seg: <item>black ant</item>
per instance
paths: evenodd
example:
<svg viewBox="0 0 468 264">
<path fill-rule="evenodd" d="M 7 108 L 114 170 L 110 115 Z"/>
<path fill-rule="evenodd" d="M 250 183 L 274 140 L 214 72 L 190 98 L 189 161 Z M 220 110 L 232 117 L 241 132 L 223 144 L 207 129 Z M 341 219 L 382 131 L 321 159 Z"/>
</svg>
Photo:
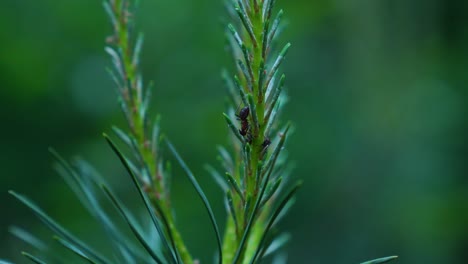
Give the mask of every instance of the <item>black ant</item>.
<svg viewBox="0 0 468 264">
<path fill-rule="evenodd" d="M 249 124 L 248 117 L 250 113 L 250 110 L 248 106 L 246 106 L 241 109 L 238 114 L 236 114 L 237 119 L 241 121 L 241 129 L 239 129 L 239 133 L 244 137 L 245 137 L 248 143 L 251 143 L 252 141 L 252 137 L 250 133 L 249 132 L 250 128 Z"/>
<path fill-rule="evenodd" d="M 268 147 L 271 143 L 271 141 L 267 136 L 262 144 L 262 146 L 264 149 L 268 148 Z"/>
<path fill-rule="evenodd" d="M 250 110 L 248 106 L 242 108 L 238 114 L 236 114 L 237 119 L 241 121 L 241 129 L 239 129 L 239 133 L 243 136 L 246 136 L 249 129 L 248 117 L 250 113 Z"/>
<path fill-rule="evenodd" d="M 267 150 L 271 143 L 271 140 L 267 137 L 266 136 L 262 144 L 261 156 L 263 157 L 265 154 Z"/>
</svg>

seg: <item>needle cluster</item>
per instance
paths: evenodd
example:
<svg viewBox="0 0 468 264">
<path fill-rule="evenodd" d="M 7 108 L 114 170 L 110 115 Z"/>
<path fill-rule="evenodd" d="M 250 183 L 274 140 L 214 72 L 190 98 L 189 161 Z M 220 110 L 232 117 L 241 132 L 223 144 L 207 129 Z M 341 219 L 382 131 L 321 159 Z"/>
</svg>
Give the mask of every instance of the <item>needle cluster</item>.
<svg viewBox="0 0 468 264">
<path fill-rule="evenodd" d="M 291 45 L 287 43 L 280 51 L 276 52 L 276 41 L 281 27 L 282 9 L 273 17 L 275 0 L 240 0 L 227 3 L 233 22 L 227 26 L 227 37 L 230 50 L 234 59 L 236 71 L 232 79 L 227 72 L 224 76 L 231 101 L 231 107 L 224 116 L 233 136 L 232 142 L 233 150 L 231 154 L 224 148 L 220 148 L 220 154 L 226 173 L 224 178 L 217 181 L 227 183 L 221 185 L 225 192 L 228 215 L 227 226 L 224 238 L 224 263 L 256 263 L 282 246 L 290 238 L 286 234 L 275 236 L 277 219 L 292 205 L 294 195 L 301 184 L 297 183 L 282 199 L 278 199 L 286 183 L 291 170 L 283 152 L 285 141 L 290 129 L 289 125 L 279 128 L 278 116 L 286 98 L 282 93 L 285 82 L 285 75 L 280 73 L 280 67 Z M 239 112 L 234 111 L 239 104 L 243 106 Z M 215 176 L 220 174 L 209 168 Z M 275 200 L 278 205 L 274 208 Z"/>
</svg>

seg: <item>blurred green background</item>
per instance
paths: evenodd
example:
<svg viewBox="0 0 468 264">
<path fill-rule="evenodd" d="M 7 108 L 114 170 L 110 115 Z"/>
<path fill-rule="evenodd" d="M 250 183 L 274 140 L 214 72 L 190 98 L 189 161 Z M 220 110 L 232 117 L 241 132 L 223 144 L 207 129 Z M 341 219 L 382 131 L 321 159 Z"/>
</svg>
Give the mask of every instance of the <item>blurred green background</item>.
<svg viewBox="0 0 468 264">
<path fill-rule="evenodd" d="M 395 254 L 401 257 L 398 263 L 466 263 L 468 255 L 468 2 L 464 0 L 293 0 L 279 0 L 277 6 L 285 9 L 288 25 L 280 39 L 281 43 L 292 42 L 293 46 L 284 67 L 290 100 L 282 119 L 294 121 L 297 130 L 288 143 L 289 154 L 297 166 L 294 177 L 304 179 L 305 184 L 291 213 L 281 225 L 294 236 L 288 247 L 289 263 L 355 263 L 372 258 Z M 47 146 L 53 146 L 67 158 L 79 154 L 92 162 L 106 177 L 124 200 L 133 196 L 127 175 L 100 135 L 114 124 L 124 127 L 113 88 L 105 69 L 111 63 L 102 48 L 110 27 L 99 0 L 1 0 L 0 5 L 0 216 L 0 257 L 24 263 L 18 252 L 29 248 L 8 233 L 8 226 L 19 225 L 48 238 L 50 234 L 27 209 L 7 194 L 7 190 L 13 189 L 32 198 L 60 222 L 99 247 L 105 248 L 106 242 L 98 227 L 52 168 Z M 205 163 L 216 164 L 216 145 L 227 143 L 227 132 L 222 116 L 226 94 L 220 78 L 221 69 L 232 62 L 224 50 L 223 25 L 226 15 L 221 1 L 207 0 L 149 1 L 143 0 L 138 21 L 146 37 L 142 61 L 145 80 L 155 80 L 156 88 L 153 110 L 163 115 L 162 126 L 200 180 L 223 224 L 224 211 L 221 193 L 203 168 Z M 194 191 L 180 171 L 176 170 L 173 192 L 178 221 L 192 251 L 206 264 L 212 259 L 215 242 L 208 218 Z"/>
</svg>

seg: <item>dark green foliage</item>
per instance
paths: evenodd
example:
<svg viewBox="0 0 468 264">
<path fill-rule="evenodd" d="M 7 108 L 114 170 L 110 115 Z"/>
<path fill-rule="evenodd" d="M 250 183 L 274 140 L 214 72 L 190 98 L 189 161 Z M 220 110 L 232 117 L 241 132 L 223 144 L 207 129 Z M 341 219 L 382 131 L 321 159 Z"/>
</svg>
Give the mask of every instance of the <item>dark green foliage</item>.
<svg viewBox="0 0 468 264">
<path fill-rule="evenodd" d="M 276 225 L 288 211 L 294 202 L 294 197 L 303 182 L 296 183 L 280 200 L 291 169 L 284 151 L 286 139 L 290 134 L 290 123 L 281 128 L 278 117 L 286 100 L 284 95 L 285 75 L 280 73 L 280 68 L 291 46 L 289 42 L 279 51 L 275 50 L 275 41 L 281 25 L 282 10 L 272 19 L 275 0 L 239 0 L 228 3 L 229 9 L 235 21 L 227 26 L 227 36 L 234 59 L 236 71 L 230 79 L 228 72 L 223 74 L 230 98 L 231 104 L 224 118 L 233 136 L 230 149 L 219 146 L 219 159 L 226 172 L 224 177 L 212 167 L 206 166 L 224 193 L 228 217 L 224 242 L 209 201 L 195 176 L 170 142 L 166 140 L 166 144 L 201 199 L 211 221 L 217 244 L 217 262 L 229 264 L 259 263 L 270 255 L 275 255 L 291 239 L 287 233 L 279 233 Z M 146 213 L 141 216 L 133 215 L 94 169 L 81 159 L 69 163 L 53 149 L 49 150 L 57 161 L 56 169 L 83 205 L 102 227 L 113 250 L 109 257 L 81 240 L 59 224 L 23 195 L 10 191 L 12 195 L 29 208 L 52 232 L 55 241 L 77 258 L 89 263 L 151 263 L 190 264 L 195 263 L 177 228 L 170 197 L 171 167 L 162 157 L 160 146 L 161 141 L 159 116 L 152 123 L 148 114 L 151 100 L 151 86 L 144 88 L 142 75 L 140 71 L 140 59 L 143 43 L 143 34 L 135 34 L 134 14 L 138 1 L 120 0 L 105 0 L 103 4 L 113 28 L 113 34 L 107 38 L 108 45 L 105 49 L 112 61 L 113 69 L 108 71 L 117 89 L 119 104 L 128 124 L 128 131 L 113 126 L 114 133 L 128 149 L 129 153 L 124 153 L 110 137 L 104 134 L 105 139 L 130 177 Z M 12 228 L 11 233 L 32 246 L 47 260 L 54 258 L 54 254 L 44 242 L 22 229 Z M 133 235 L 125 234 L 118 225 L 116 219 L 107 213 L 100 199 L 105 194 Z M 34 263 L 46 263 L 37 257 L 23 251 L 24 256 Z M 363 263 L 368 264 L 386 263 L 397 257 L 388 257 Z M 141 217 L 149 217 L 152 224 L 143 227 L 139 225 Z M 156 231 L 160 244 L 147 234 L 150 229 Z M 243 104 L 242 111 L 237 114 L 235 108 Z"/>
<path fill-rule="evenodd" d="M 64 240 L 65 238 L 68 242 L 72 243 L 87 256 L 92 259 L 96 262 L 101 263 L 109 263 L 109 261 L 107 260 L 93 249 L 91 249 L 88 245 L 77 238 L 57 223 L 32 202 L 27 198 L 12 191 L 9 193 L 16 198 L 33 211 L 40 220 L 50 229 L 59 236 L 63 237 Z"/>
</svg>

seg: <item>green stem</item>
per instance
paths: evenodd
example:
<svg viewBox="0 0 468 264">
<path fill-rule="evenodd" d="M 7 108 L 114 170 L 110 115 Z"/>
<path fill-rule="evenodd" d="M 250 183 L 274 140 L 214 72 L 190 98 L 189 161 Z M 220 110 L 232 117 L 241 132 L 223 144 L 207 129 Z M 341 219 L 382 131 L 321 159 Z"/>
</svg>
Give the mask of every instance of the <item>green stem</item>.
<svg viewBox="0 0 468 264">
<path fill-rule="evenodd" d="M 264 96 L 261 85 L 259 81 L 260 77 L 260 72 L 264 59 L 262 55 L 262 43 L 255 44 L 246 37 L 246 42 L 248 42 L 250 50 L 253 50 L 252 68 L 255 82 L 253 94 L 256 109 L 256 113 L 258 125 L 253 131 L 252 137 L 251 156 L 249 172 L 247 181 L 247 192 L 252 198 L 252 204 L 258 199 L 259 191 L 256 177 L 262 157 L 261 156 L 263 148 L 265 124 L 264 125 L 265 103 Z M 260 217 L 258 217 L 252 229 L 250 232 L 248 242 L 241 250 L 240 264 L 248 261 L 253 257 L 253 253 L 259 242 L 259 235 L 263 225 Z M 256 12 L 252 10 L 250 19 L 251 18 L 255 39 L 260 41 L 264 38 L 262 34 L 264 26 L 261 12 Z M 254 207 L 253 205 L 248 210 L 247 215 L 250 217 L 253 212 Z M 245 226 L 241 233 L 245 233 Z M 250 122 L 253 123 L 253 119 L 251 118 Z"/>
</svg>

